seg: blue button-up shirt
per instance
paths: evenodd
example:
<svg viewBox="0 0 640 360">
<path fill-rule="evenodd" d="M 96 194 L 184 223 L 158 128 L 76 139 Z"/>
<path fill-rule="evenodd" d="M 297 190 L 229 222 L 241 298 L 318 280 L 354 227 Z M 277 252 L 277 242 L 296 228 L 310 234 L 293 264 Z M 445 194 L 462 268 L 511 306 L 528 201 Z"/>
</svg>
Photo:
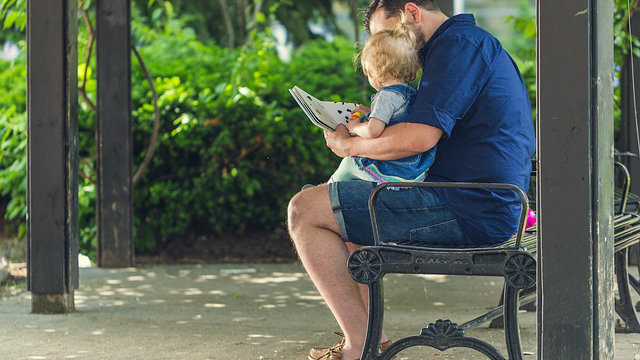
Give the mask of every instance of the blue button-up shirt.
<svg viewBox="0 0 640 360">
<path fill-rule="evenodd" d="M 419 52 L 423 65 L 423 73 L 415 103 L 406 121 L 431 125 L 443 130 L 443 136 L 439 142 L 435 162 L 428 172 L 427 181 L 496 182 L 514 184 L 527 191 L 531 167 L 531 159 L 535 151 L 535 140 L 531 109 L 525 85 L 517 66 L 495 37 L 477 26 L 472 15 L 464 14 L 452 17 L 441 26 Z M 435 189 L 447 202 L 456 216 L 466 238 L 473 243 L 494 243 L 506 240 L 513 235 L 517 228 L 520 203 L 515 193 L 497 190 Z"/>
</svg>

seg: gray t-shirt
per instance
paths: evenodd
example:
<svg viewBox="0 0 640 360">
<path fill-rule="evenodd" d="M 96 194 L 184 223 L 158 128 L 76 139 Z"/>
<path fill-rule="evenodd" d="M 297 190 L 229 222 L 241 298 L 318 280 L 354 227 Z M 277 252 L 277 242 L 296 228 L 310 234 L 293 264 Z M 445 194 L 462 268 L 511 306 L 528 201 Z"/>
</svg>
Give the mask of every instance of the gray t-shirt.
<svg viewBox="0 0 640 360">
<path fill-rule="evenodd" d="M 372 96 L 371 113 L 369 114 L 369 118 L 376 118 L 388 124 L 393 117 L 402 115 L 406 108 L 407 102 L 403 96 L 394 91 L 383 89 Z"/>
</svg>

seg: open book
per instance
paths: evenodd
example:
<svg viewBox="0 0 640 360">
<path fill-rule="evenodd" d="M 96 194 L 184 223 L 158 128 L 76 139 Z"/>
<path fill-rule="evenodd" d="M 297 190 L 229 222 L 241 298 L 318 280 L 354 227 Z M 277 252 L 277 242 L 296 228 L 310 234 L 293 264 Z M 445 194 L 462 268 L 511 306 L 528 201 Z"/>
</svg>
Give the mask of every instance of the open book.
<svg viewBox="0 0 640 360">
<path fill-rule="evenodd" d="M 290 92 L 298 104 L 309 118 L 313 124 L 323 129 L 334 131 L 339 124 L 347 125 L 347 121 L 352 117 L 353 112 L 359 104 L 342 102 L 324 101 L 319 100 L 298 87 L 295 86 L 288 91 Z"/>
</svg>

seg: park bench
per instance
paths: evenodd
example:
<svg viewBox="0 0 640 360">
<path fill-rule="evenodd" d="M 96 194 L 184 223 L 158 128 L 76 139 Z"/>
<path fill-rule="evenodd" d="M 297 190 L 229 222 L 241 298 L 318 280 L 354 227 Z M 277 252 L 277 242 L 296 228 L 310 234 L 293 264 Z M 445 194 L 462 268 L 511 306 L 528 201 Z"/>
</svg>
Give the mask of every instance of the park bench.
<svg viewBox="0 0 640 360">
<path fill-rule="evenodd" d="M 351 255 L 348 262 L 348 269 L 354 281 L 369 286 L 369 317 L 367 333 L 362 359 L 373 360 L 388 360 L 401 351 L 414 346 L 427 346 L 443 351 L 453 348 L 468 348 L 482 353 L 492 360 L 523 360 L 520 337 L 518 312 L 521 304 L 527 304 L 535 301 L 536 265 L 536 231 L 525 231 L 525 222 L 529 206 L 526 194 L 516 186 L 503 184 L 458 183 L 454 182 L 436 183 L 385 183 L 375 188 L 369 199 L 369 208 L 373 229 L 374 245 L 360 248 Z M 390 188 L 413 188 L 417 187 L 487 189 L 504 189 L 514 191 L 520 198 L 522 205 L 518 230 L 515 236 L 508 242 L 494 247 L 464 248 L 446 248 L 408 242 L 380 243 L 377 217 L 373 205 L 381 191 Z M 389 273 L 412 274 L 429 274 L 504 277 L 503 305 L 479 317 L 460 325 L 447 320 L 438 320 L 422 329 L 418 335 L 399 339 L 383 353 L 378 352 L 380 337 L 383 325 L 384 299 L 382 284 L 383 277 Z M 615 260 L 620 298 L 616 305 L 616 309 L 627 325 L 638 319 L 629 296 L 629 276 L 627 270 L 627 252 L 629 247 L 640 242 L 640 215 L 624 211 L 629 191 L 628 171 L 622 166 L 627 177 L 620 200 L 620 211 L 615 217 Z M 504 357 L 494 346 L 482 340 L 465 335 L 465 330 L 473 328 L 500 316 L 504 317 L 505 337 L 508 357 Z"/>
<path fill-rule="evenodd" d="M 614 244 L 614 264 L 619 295 L 615 308 L 623 323 L 616 326 L 616 332 L 625 333 L 640 333 L 640 317 L 636 311 L 640 311 L 640 302 L 634 307 L 631 297 L 631 289 L 640 295 L 640 280 L 629 274 L 628 267 L 633 244 L 637 242 L 635 238 L 636 234 L 632 231 L 624 231 L 623 228 L 635 225 L 628 216 L 620 216 L 625 213 L 640 214 L 640 197 L 630 192 L 631 177 L 628 170 L 623 164 L 616 162 L 615 164 L 620 174 L 617 179 L 620 186 L 615 189 L 614 197 L 617 214 L 614 226 L 615 239 Z M 535 254 L 537 238 L 535 228 L 528 229 L 523 241 L 523 246 Z M 521 302 L 521 310 L 535 311 L 535 295 Z M 491 319 L 490 328 L 504 328 L 504 318 L 499 315 Z M 620 153 L 616 151 L 616 157 L 631 156 L 638 157 L 638 155 L 630 153 Z M 532 173 L 532 182 L 535 181 L 536 170 L 534 165 Z M 513 243 L 513 239 L 504 245 L 508 246 Z M 531 190 L 529 195 L 535 198 L 535 194 Z M 503 303 L 503 297 L 499 302 L 500 307 Z M 637 268 L 640 274 L 640 263 Z M 636 250 L 640 253 L 640 247 Z"/>
</svg>

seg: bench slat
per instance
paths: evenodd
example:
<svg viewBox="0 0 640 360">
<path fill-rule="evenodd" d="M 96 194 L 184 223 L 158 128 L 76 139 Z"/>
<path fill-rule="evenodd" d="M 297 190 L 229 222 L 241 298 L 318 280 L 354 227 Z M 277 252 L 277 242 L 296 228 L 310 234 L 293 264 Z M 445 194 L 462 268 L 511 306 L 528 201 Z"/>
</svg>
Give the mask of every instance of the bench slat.
<svg viewBox="0 0 640 360">
<path fill-rule="evenodd" d="M 640 216 L 636 214 L 626 213 L 616 215 L 614 219 L 614 244 L 616 252 L 637 244 L 640 240 Z M 525 250 L 531 254 L 535 254 L 537 250 L 537 226 L 533 226 L 527 230 L 522 240 L 522 245 Z M 501 245 L 501 247 L 511 247 L 515 246 L 516 238 L 515 235 L 513 238 Z"/>
</svg>

